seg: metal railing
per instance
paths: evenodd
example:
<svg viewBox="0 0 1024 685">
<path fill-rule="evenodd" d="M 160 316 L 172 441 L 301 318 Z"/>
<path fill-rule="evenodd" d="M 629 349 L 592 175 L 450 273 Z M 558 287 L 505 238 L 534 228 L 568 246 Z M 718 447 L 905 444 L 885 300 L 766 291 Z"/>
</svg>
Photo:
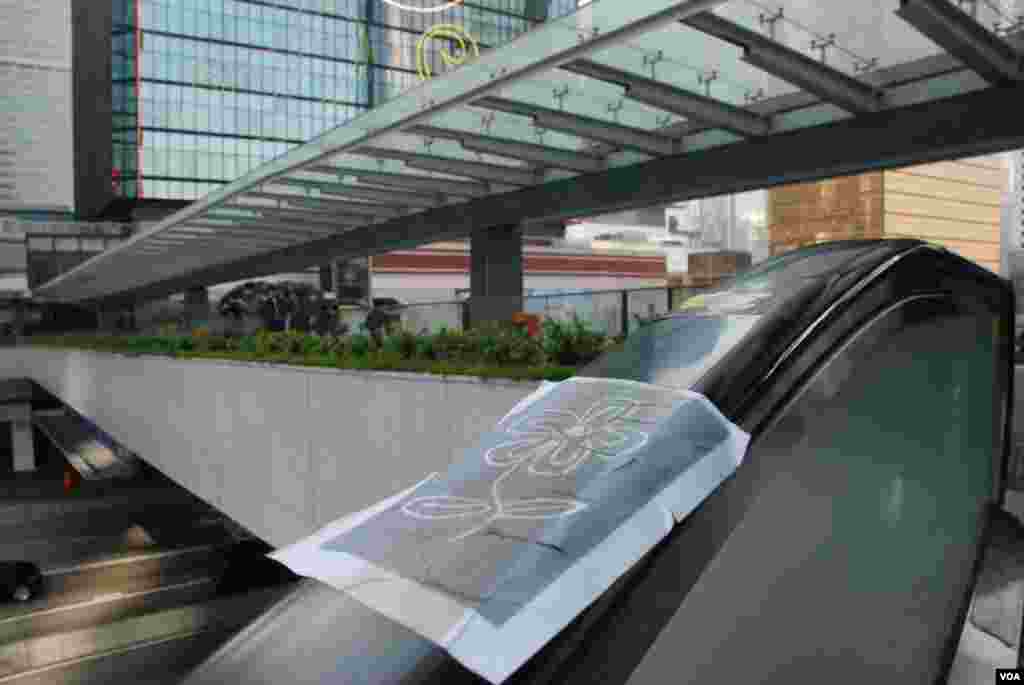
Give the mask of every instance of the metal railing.
<svg viewBox="0 0 1024 685">
<path fill-rule="evenodd" d="M 527 295 L 523 297 L 523 311 L 553 320 L 569 321 L 576 317 L 585 322 L 594 330 L 616 337 L 634 330 L 640 321 L 665 314 L 704 288 L 684 288 L 654 287 L 633 289 L 564 292 L 558 293 Z M 453 330 L 463 330 L 468 322 L 468 300 L 407 304 L 396 311 L 405 330 L 435 332 L 443 327 Z"/>
<path fill-rule="evenodd" d="M 565 322 L 578 318 L 594 330 L 613 336 L 627 334 L 634 330 L 645 320 L 665 314 L 706 288 L 653 287 L 633 289 L 580 291 L 527 295 L 523 297 L 523 311 L 547 319 Z M 157 306 L 143 308 L 124 326 L 107 326 L 104 335 L 181 334 L 201 327 L 213 334 L 245 335 L 253 333 L 263 325 L 260 317 L 250 316 L 239 319 L 218 315 L 215 308 L 201 321 L 190 320 L 185 307 L 179 303 L 162 303 Z M 388 310 L 390 319 L 406 331 L 435 333 L 444 328 L 450 330 L 465 330 L 469 322 L 469 300 L 403 304 Z M 364 332 L 368 310 L 353 308 L 339 312 L 336 323 L 349 333 Z M 80 333 L 96 333 L 91 329 Z"/>
</svg>

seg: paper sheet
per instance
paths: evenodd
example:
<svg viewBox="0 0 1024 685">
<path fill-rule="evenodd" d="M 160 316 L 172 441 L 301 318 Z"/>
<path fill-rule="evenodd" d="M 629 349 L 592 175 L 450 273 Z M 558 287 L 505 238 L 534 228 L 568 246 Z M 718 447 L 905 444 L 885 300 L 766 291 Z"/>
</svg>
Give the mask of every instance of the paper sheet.
<svg viewBox="0 0 1024 685">
<path fill-rule="evenodd" d="M 344 518 L 271 556 L 299 574 L 320 579 L 446 649 L 455 659 L 493 683 L 501 683 L 590 604 L 708 496 L 740 465 L 750 437 L 730 422 L 703 395 L 629 381 L 577 378 L 544 385 L 518 406 L 444 475 L 435 475 L 365 511 Z"/>
</svg>

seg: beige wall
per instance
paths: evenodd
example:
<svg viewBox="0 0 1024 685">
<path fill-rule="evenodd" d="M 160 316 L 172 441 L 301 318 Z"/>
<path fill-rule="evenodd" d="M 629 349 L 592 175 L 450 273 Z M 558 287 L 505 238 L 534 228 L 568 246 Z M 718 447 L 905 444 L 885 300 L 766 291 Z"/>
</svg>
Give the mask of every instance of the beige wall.
<svg viewBox="0 0 1024 685">
<path fill-rule="evenodd" d="M 939 243 L 995 272 L 1000 273 L 1001 209 L 1008 174 L 1004 159 L 994 156 L 931 164 L 884 172 L 884 237 L 915 237 Z"/>
</svg>

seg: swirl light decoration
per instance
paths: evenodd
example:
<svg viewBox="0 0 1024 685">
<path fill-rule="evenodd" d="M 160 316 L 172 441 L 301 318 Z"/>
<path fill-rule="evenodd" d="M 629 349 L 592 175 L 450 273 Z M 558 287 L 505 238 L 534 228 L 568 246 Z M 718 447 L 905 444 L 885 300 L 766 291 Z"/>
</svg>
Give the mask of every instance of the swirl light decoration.
<svg viewBox="0 0 1024 685">
<path fill-rule="evenodd" d="M 477 41 L 466 30 L 459 26 L 451 24 L 438 24 L 429 28 L 419 39 L 416 46 L 416 54 L 417 72 L 421 80 L 429 80 L 433 75 L 427 62 L 425 53 L 426 43 L 432 39 L 448 39 L 456 42 L 457 51 L 453 54 L 445 47 L 441 48 L 441 58 L 446 66 L 457 66 L 466 62 L 472 52 L 473 57 L 479 57 L 479 47 Z"/>
<path fill-rule="evenodd" d="M 399 9 L 424 14 L 437 12 L 446 10 L 456 6 L 462 4 L 463 0 L 451 0 L 438 6 L 428 7 L 415 7 L 403 4 L 394 0 L 382 0 L 387 4 Z"/>
</svg>

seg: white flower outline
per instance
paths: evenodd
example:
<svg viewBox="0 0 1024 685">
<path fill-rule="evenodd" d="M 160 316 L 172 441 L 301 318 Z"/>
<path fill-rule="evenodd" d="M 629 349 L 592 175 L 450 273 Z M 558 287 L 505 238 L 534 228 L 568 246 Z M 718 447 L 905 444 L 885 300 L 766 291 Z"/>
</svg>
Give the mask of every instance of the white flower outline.
<svg viewBox="0 0 1024 685">
<path fill-rule="evenodd" d="M 522 418 L 506 428 L 505 432 L 523 437 L 488 448 L 483 459 L 489 466 L 506 469 L 491 484 L 491 501 L 452 495 L 433 495 L 415 498 L 405 503 L 401 509 L 404 514 L 418 520 L 467 519 L 487 515 L 483 522 L 451 538 L 448 542 L 458 542 L 483 530 L 499 519 L 530 520 L 556 519 L 571 516 L 587 508 L 587 503 L 571 498 L 545 497 L 503 500 L 500 491 L 501 484 L 524 464 L 529 464 L 528 471 L 532 476 L 553 478 L 569 475 L 596 454 L 606 461 L 643 447 L 649 440 L 649 434 L 624 425 L 630 412 L 648 404 L 627 399 L 595 401 L 582 415 L 569 410 L 544 410 L 539 416 Z"/>
</svg>

